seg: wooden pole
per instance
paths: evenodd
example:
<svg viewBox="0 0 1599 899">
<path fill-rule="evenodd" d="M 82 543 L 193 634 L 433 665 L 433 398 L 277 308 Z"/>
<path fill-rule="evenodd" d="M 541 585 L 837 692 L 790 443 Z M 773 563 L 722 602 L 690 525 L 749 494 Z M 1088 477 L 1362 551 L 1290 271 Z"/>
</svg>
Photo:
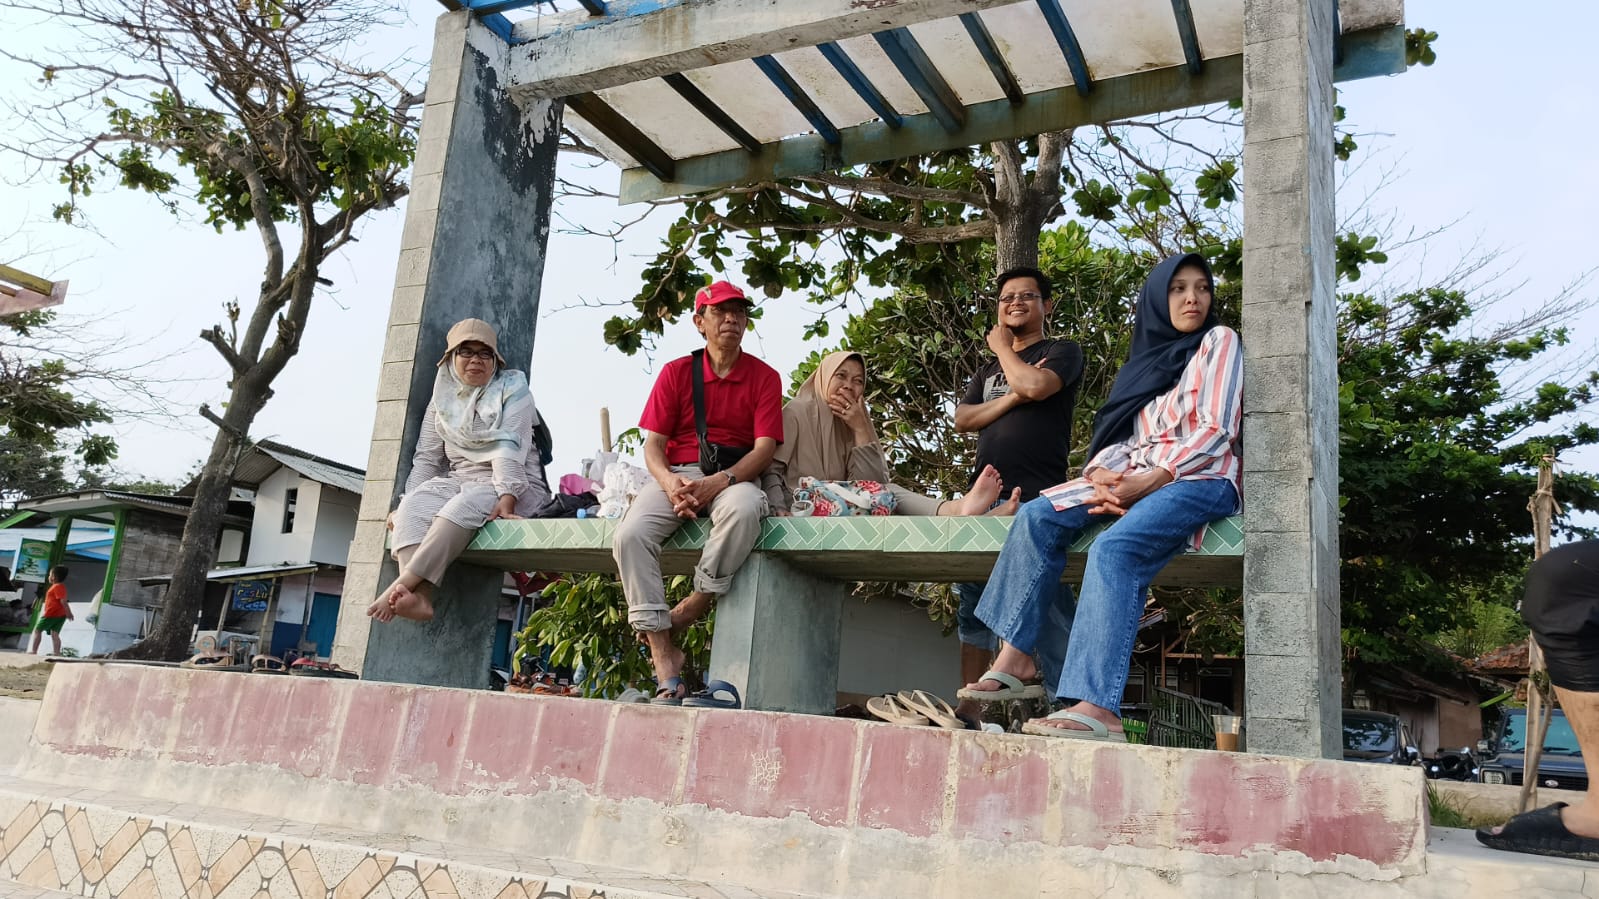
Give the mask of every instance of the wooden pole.
<svg viewBox="0 0 1599 899">
<path fill-rule="evenodd" d="M 1528 642 L 1529 653 L 1528 696 L 1522 789 L 1520 794 L 1518 813 L 1529 811 L 1537 803 L 1538 770 L 1544 742 L 1552 715 L 1553 700 L 1547 682 L 1547 666 L 1536 640 L 1529 633 Z M 1536 491 L 1527 506 L 1533 517 L 1535 543 L 1534 562 L 1549 551 L 1552 531 L 1552 519 L 1558 508 L 1553 492 L 1555 457 L 1547 454 L 1540 461 Z"/>
<path fill-rule="evenodd" d="M 601 407 L 600 412 L 601 446 L 604 452 L 611 452 L 613 448 L 610 420 L 608 407 Z"/>
</svg>

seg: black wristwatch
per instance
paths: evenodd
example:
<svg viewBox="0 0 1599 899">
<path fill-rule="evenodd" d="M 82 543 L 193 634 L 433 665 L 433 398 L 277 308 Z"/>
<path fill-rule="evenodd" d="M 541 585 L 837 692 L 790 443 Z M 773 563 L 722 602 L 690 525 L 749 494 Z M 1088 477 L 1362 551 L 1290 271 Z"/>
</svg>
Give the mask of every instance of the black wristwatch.
<svg viewBox="0 0 1599 899">
<path fill-rule="evenodd" d="M 724 470 L 722 473 L 728 478 L 728 486 L 732 486 L 738 482 L 736 475 L 730 470 Z"/>
</svg>

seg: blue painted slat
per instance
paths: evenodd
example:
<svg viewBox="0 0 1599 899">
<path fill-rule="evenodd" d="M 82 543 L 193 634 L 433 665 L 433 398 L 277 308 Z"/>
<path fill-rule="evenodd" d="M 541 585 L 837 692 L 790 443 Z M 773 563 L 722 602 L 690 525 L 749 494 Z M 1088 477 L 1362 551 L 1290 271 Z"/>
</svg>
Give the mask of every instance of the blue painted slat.
<svg viewBox="0 0 1599 899">
<path fill-rule="evenodd" d="M 903 127 L 895 130 L 876 120 L 844 129 L 842 146 L 829 145 L 813 133 L 769 143 L 759 155 L 736 149 L 676 160 L 676 183 L 663 185 L 643 171 L 629 169 L 622 172 L 620 202 L 629 203 L 688 195 L 735 184 L 799 177 L 818 171 L 901 158 L 1069 128 L 1227 101 L 1242 95 L 1242 56 L 1236 55 L 1207 58 L 1204 75 L 1192 76 L 1182 66 L 1150 70 L 1100 81 L 1090 96 L 1080 96 L 1071 85 L 1035 93 L 1020 107 L 1001 99 L 969 105 L 967 127 L 958 133 L 949 133 L 931 114 L 905 115 Z M 1333 72 L 1335 82 L 1388 75 L 1405 71 L 1405 30 L 1402 25 L 1345 34 L 1344 60 Z"/>
<path fill-rule="evenodd" d="M 1341 24 L 1339 5 L 1339 0 L 1327 0 L 1332 6 L 1334 64 L 1334 66 L 1343 64 L 1343 30 Z"/>
<path fill-rule="evenodd" d="M 843 49 L 833 42 L 818 44 L 817 48 L 861 98 L 890 128 L 896 129 L 902 126 L 902 117 L 846 53 Z"/>
<path fill-rule="evenodd" d="M 603 16 L 608 15 L 606 3 L 602 0 L 579 0 L 580 4 L 593 16 Z"/>
<path fill-rule="evenodd" d="M 1191 74 L 1198 75 L 1203 73 L 1203 59 L 1198 40 L 1194 18 L 1189 0 L 1171 0 L 1177 28 L 1187 62 L 1187 69 Z"/>
<path fill-rule="evenodd" d="M 910 32 L 903 27 L 873 34 L 874 38 L 906 80 L 945 129 L 958 132 L 965 124 L 965 106 L 936 68 Z"/>
<path fill-rule="evenodd" d="M 536 5 L 547 2 L 549 0 L 462 0 L 465 7 L 481 17 Z"/>
<path fill-rule="evenodd" d="M 752 60 L 816 130 L 823 140 L 834 147 L 841 143 L 840 131 L 827 117 L 807 93 L 776 59 L 770 56 L 759 56 Z"/>
<path fill-rule="evenodd" d="M 750 152 L 759 153 L 762 147 L 761 141 L 747 132 L 724 110 L 719 106 L 682 73 L 674 73 L 663 76 L 663 80 L 677 93 L 692 105 L 713 124 Z"/>
<path fill-rule="evenodd" d="M 1079 95 L 1086 96 L 1093 90 L 1093 82 L 1086 65 L 1086 61 L 1076 37 L 1058 0 L 1037 0 L 1038 5 L 1051 29 L 1072 74 L 1075 87 Z"/>
<path fill-rule="evenodd" d="M 675 160 L 635 126 L 592 92 L 568 96 L 565 101 L 567 107 L 578 114 L 663 183 L 675 180 Z"/>
<path fill-rule="evenodd" d="M 504 15 L 496 13 L 479 16 L 479 21 L 508 44 L 512 42 L 513 25 Z"/>
<path fill-rule="evenodd" d="M 981 54 L 1007 98 L 1014 106 L 1025 102 L 1025 94 L 1008 65 L 1000 49 L 978 13 L 963 13 L 959 17 L 969 36 Z"/>
</svg>

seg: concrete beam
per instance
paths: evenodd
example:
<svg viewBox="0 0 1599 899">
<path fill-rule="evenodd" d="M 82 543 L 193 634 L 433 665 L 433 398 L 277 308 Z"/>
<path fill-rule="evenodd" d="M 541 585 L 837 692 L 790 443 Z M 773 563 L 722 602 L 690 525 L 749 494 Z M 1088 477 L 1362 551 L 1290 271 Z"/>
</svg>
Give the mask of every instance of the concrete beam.
<svg viewBox="0 0 1599 899">
<path fill-rule="evenodd" d="M 743 60 L 1014 3 L 1019 0 L 899 0 L 887 3 L 858 0 L 704 0 L 692 4 L 671 0 L 626 0 L 610 4 L 610 16 L 597 20 L 582 11 L 542 17 L 519 25 L 513 30 L 509 73 L 519 95 L 537 98 L 558 98 L 727 62 Z"/>
<path fill-rule="evenodd" d="M 1246 0 L 1244 46 L 1244 180 L 1243 331 L 1245 336 L 1244 587 L 1247 739 L 1252 751 L 1308 757 L 1341 755 L 1341 693 L 1338 530 L 1338 389 L 1334 239 L 1333 101 L 1335 23 L 1332 4 L 1287 0 Z"/>
<path fill-rule="evenodd" d="M 560 103 L 514 104 L 505 88 L 506 43 L 468 12 L 456 10 L 439 17 L 384 352 L 366 482 L 351 548 L 333 656 L 339 664 L 360 670 L 365 678 L 445 686 L 487 687 L 503 572 L 465 564 L 451 566 L 437 592 L 438 617 L 424 625 L 401 621 L 374 625 L 363 610 L 397 573 L 385 545 L 384 521 L 404 487 L 448 328 L 461 318 L 480 317 L 498 328 L 500 351 L 513 367 L 526 369 L 532 357 L 553 183 Z"/>
</svg>

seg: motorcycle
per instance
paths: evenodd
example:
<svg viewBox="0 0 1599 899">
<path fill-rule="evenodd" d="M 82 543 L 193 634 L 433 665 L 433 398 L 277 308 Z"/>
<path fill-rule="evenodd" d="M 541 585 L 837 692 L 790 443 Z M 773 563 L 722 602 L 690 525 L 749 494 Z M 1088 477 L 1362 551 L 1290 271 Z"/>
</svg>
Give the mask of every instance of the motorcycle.
<svg viewBox="0 0 1599 899">
<path fill-rule="evenodd" d="M 1457 749 L 1441 749 L 1436 756 L 1425 761 L 1425 775 L 1430 779 L 1441 779 L 1463 781 L 1476 781 L 1479 769 L 1479 760 L 1470 746 Z"/>
</svg>

